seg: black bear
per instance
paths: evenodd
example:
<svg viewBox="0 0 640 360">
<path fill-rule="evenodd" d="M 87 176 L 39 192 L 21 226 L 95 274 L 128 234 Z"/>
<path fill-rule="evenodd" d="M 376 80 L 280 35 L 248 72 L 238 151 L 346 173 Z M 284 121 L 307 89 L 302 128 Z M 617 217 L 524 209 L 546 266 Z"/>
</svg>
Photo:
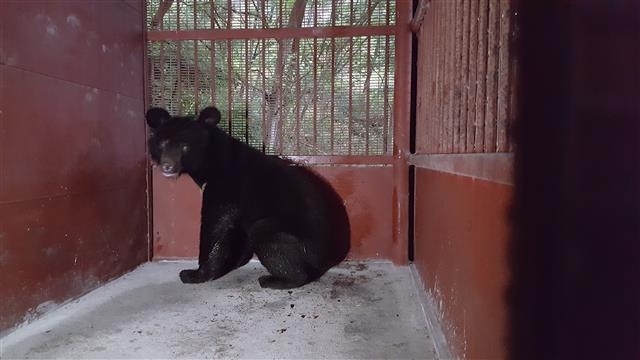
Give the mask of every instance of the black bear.
<svg viewBox="0 0 640 360">
<path fill-rule="evenodd" d="M 271 275 L 259 277 L 260 286 L 268 288 L 285 289 L 298 287 L 319 278 L 329 269 L 343 261 L 349 250 L 350 243 L 349 222 L 342 200 L 328 184 L 311 171 L 288 160 L 266 155 L 229 135 L 217 127 L 222 116 L 216 107 L 207 107 L 196 117 L 174 117 L 162 108 L 151 108 L 146 114 L 146 120 L 152 132 L 148 142 L 151 157 L 166 178 L 187 174 L 203 189 L 198 269 L 180 271 L 182 283 L 198 283 L 219 278 L 230 271 L 247 263 L 255 254 Z"/>
</svg>

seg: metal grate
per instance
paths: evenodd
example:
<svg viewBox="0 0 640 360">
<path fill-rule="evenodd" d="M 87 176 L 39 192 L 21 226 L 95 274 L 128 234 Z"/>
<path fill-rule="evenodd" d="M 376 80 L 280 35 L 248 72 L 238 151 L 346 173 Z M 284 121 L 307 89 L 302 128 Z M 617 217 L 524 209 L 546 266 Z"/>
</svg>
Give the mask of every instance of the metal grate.
<svg viewBox="0 0 640 360">
<path fill-rule="evenodd" d="M 271 29 L 287 27 L 288 20 L 296 5 L 304 7 L 304 15 L 301 22 L 300 27 L 384 25 L 393 25 L 395 21 L 395 1 L 381 0 L 301 0 L 294 1 L 280 0 L 147 0 L 147 22 L 149 30 L 241 29 Z"/>
<path fill-rule="evenodd" d="M 417 131 L 416 148 L 419 153 L 479 153 L 504 152 L 512 150 L 507 131 L 513 118 L 514 88 L 514 59 L 510 54 L 510 38 L 512 34 L 510 0 L 433 0 L 428 2 L 419 36 L 418 67 Z"/>
<path fill-rule="evenodd" d="M 335 24 L 363 24 L 362 29 L 372 29 L 371 24 L 391 25 L 395 8 L 393 1 L 243 1 L 148 1 L 149 29 L 174 30 L 209 28 L 227 29 L 227 40 L 197 40 L 149 41 L 151 105 L 167 107 L 170 112 L 178 114 L 192 113 L 209 104 L 214 104 L 221 110 L 226 120 L 222 126 L 233 136 L 270 154 L 293 155 L 386 155 L 391 153 L 394 61 L 394 36 L 390 34 L 346 37 L 312 37 L 270 38 L 268 32 L 281 24 L 284 29 L 298 20 L 304 26 L 326 26 Z M 265 36 L 258 38 L 239 38 L 234 31 L 265 26 Z M 295 20 L 295 5 L 303 4 L 304 18 Z"/>
</svg>

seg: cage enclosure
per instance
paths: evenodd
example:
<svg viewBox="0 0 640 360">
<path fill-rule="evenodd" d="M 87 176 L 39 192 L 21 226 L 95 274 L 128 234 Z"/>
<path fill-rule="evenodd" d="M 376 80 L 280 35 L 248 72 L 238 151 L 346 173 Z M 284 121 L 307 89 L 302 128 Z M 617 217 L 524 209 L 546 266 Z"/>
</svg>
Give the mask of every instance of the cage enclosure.
<svg viewBox="0 0 640 360">
<path fill-rule="evenodd" d="M 123 1 L 0 1 L 0 274 L 2 286 L 0 322 L 2 358 L 26 357 L 417 358 L 503 358 L 506 311 L 503 295 L 507 280 L 505 212 L 511 196 L 512 144 L 508 135 L 514 113 L 515 61 L 512 48 L 512 6 L 509 0 L 264 0 L 124 0 Z M 192 114 L 212 104 L 223 114 L 219 127 L 236 139 L 267 155 L 291 159 L 327 180 L 343 201 L 350 219 L 351 247 L 348 260 L 311 284 L 289 291 L 261 290 L 256 279 L 267 272 L 256 260 L 217 280 L 198 285 L 180 284 L 178 270 L 195 266 L 199 248 L 201 189 L 187 176 L 168 181 L 149 161 L 145 110 L 156 105 L 175 115 Z"/>
</svg>

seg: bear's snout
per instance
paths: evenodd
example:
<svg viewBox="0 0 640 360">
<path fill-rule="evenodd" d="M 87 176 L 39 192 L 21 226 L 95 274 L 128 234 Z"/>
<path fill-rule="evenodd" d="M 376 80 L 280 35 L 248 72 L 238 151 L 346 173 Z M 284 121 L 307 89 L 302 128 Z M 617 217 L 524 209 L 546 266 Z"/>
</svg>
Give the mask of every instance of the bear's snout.
<svg viewBox="0 0 640 360">
<path fill-rule="evenodd" d="M 169 174 L 175 173 L 175 165 L 170 163 L 163 163 L 161 167 L 162 172 L 166 174 L 168 173 Z"/>
<path fill-rule="evenodd" d="M 174 178 L 178 176 L 181 170 L 179 164 L 174 161 L 173 160 L 172 162 L 170 158 L 163 158 L 160 163 L 159 165 L 162 175 L 169 178 Z"/>
</svg>

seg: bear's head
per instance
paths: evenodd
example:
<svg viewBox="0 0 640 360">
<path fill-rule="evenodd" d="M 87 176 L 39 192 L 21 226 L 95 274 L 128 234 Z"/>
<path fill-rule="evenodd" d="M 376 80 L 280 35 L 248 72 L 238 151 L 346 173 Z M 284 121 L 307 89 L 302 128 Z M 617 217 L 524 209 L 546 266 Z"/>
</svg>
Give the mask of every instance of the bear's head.
<svg viewBox="0 0 640 360">
<path fill-rule="evenodd" d="M 221 118 L 219 110 L 214 107 L 208 107 L 202 110 L 197 118 L 190 116 L 179 117 L 170 115 L 165 109 L 155 107 L 148 110 L 146 114 L 146 121 L 151 130 L 151 134 L 148 143 L 151 158 L 159 167 L 165 177 L 176 177 L 183 173 L 191 173 L 198 170 L 204 163 L 210 140 L 210 131 L 215 129 Z"/>
</svg>

